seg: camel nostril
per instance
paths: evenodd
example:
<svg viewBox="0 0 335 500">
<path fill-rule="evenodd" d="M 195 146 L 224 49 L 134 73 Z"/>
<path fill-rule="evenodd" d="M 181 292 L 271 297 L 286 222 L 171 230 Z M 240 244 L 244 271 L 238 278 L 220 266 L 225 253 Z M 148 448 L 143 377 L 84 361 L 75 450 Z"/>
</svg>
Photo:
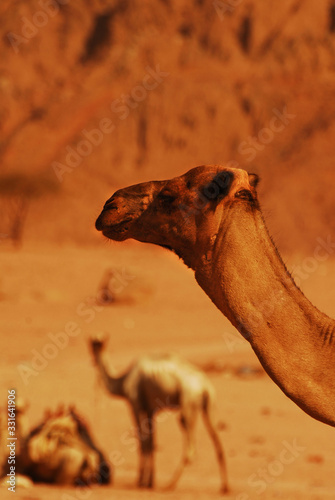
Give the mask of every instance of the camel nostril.
<svg viewBox="0 0 335 500">
<path fill-rule="evenodd" d="M 107 209 L 116 209 L 117 207 L 115 203 L 115 201 L 112 197 L 111 199 L 107 200 L 103 208 L 104 210 Z"/>
</svg>

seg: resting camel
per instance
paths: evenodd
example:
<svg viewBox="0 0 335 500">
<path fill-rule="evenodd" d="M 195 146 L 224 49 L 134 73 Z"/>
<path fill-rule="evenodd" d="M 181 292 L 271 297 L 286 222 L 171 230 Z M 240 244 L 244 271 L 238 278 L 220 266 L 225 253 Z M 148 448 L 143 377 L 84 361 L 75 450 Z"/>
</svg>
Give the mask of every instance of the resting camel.
<svg viewBox="0 0 335 500">
<path fill-rule="evenodd" d="M 204 422 L 215 448 L 217 458 L 219 465 L 222 485 L 221 490 L 225 494 L 228 490 L 226 468 L 224 454 L 217 431 L 214 424 L 213 414 L 215 399 L 214 389 L 206 375 L 190 364 L 176 356 L 171 354 L 146 356 L 139 358 L 122 376 L 112 376 L 109 372 L 103 354 L 105 347 L 106 339 L 98 335 L 90 339 L 90 345 L 94 360 L 106 389 L 110 394 L 124 398 L 129 402 L 136 425 L 140 446 L 140 460 L 138 486 L 144 488 L 152 488 L 154 483 L 154 417 L 157 412 L 165 408 L 180 408 L 180 423 L 185 436 L 183 459 L 176 471 L 168 488 L 174 488 L 186 465 L 193 461 L 195 449 L 194 444 L 194 434 L 197 415 L 202 412 Z"/>
<path fill-rule="evenodd" d="M 103 455 L 93 442 L 86 424 L 72 407 L 65 410 L 51 414 L 37 427 L 31 431 L 27 439 L 26 449 L 27 453 L 23 471 L 35 482 L 42 482 L 66 485 L 88 485 L 96 483 L 105 484 L 109 483 L 110 477 L 109 467 L 105 460 Z"/>
<path fill-rule="evenodd" d="M 312 417 L 330 425 L 335 426 L 335 322 L 316 308 L 295 284 L 287 270 L 267 230 L 258 201 L 256 190 L 258 177 L 243 170 L 216 165 L 195 167 L 183 175 L 170 180 L 146 182 L 119 190 L 108 200 L 96 222 L 96 228 L 110 239 L 120 241 L 130 238 L 163 246 L 175 252 L 194 271 L 197 282 L 220 310 L 249 342 L 267 373 L 288 397 Z"/>
<path fill-rule="evenodd" d="M 72 407 L 47 414 L 42 423 L 25 435 L 21 431 L 20 422 L 23 412 L 16 412 L 16 476 L 21 478 L 19 485 L 24 477 L 29 478 L 34 482 L 39 482 L 63 485 L 87 485 L 95 483 L 107 484 L 110 479 L 109 467 L 105 460 L 103 455 L 94 444 L 90 435 L 86 424 Z M 8 472 L 7 455 L 2 467 L 2 475 L 6 476 Z"/>
</svg>

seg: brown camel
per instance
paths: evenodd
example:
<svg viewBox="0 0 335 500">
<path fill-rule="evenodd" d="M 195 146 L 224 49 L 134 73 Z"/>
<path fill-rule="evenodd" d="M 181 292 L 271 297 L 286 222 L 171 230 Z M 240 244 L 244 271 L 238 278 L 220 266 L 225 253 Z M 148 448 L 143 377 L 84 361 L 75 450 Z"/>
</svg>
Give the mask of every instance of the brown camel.
<svg viewBox="0 0 335 500">
<path fill-rule="evenodd" d="M 182 176 L 165 181 L 146 182 L 117 191 L 106 203 L 96 223 L 96 228 L 110 239 L 121 241 L 130 238 L 160 245 L 174 251 L 195 271 L 196 280 L 214 303 L 249 342 L 266 371 L 283 392 L 307 413 L 316 419 L 333 426 L 335 425 L 335 322 L 312 305 L 296 285 L 287 270 L 267 230 L 257 198 L 256 189 L 258 177 L 243 170 L 214 165 L 193 168 Z"/>
<path fill-rule="evenodd" d="M 108 393 L 127 399 L 130 404 L 137 430 L 140 443 L 140 461 L 138 485 L 145 488 L 152 488 L 154 481 L 154 415 L 159 411 L 167 408 L 180 409 L 180 421 L 185 437 L 183 458 L 168 488 L 175 486 L 183 471 L 185 466 L 193 460 L 195 451 L 194 442 L 195 425 L 198 414 L 202 413 L 204 422 L 215 448 L 221 476 L 221 491 L 225 494 L 228 490 L 225 460 L 223 451 L 213 418 L 215 398 L 214 388 L 205 374 L 187 362 L 172 354 L 144 356 L 140 358 L 121 376 L 112 376 L 109 372 L 103 355 L 106 339 L 100 336 L 96 336 L 89 341 L 94 360 Z"/>
<path fill-rule="evenodd" d="M 91 437 L 86 424 L 74 409 L 70 408 L 58 410 L 54 413 L 48 413 L 42 423 L 25 435 L 21 432 L 20 421 L 24 411 L 16 412 L 16 452 L 15 467 L 16 477 L 28 477 L 34 482 L 39 482 L 66 485 L 87 485 L 96 483 L 107 484 L 110 479 L 110 471 L 103 455 L 94 444 Z M 6 476 L 8 470 L 7 456 L 2 465 L 2 476 Z"/>
</svg>

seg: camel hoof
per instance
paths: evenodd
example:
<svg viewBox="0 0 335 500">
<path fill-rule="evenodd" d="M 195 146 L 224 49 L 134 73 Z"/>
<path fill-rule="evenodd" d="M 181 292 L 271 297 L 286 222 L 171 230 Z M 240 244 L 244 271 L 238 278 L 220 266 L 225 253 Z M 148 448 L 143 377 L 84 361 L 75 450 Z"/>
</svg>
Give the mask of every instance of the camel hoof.
<svg viewBox="0 0 335 500">
<path fill-rule="evenodd" d="M 154 488 L 153 484 L 148 484 L 138 483 L 138 488 L 143 489 L 152 489 Z"/>
<path fill-rule="evenodd" d="M 176 484 L 174 483 L 176 482 L 171 482 L 165 486 L 163 486 L 160 490 L 162 491 L 169 492 L 175 489 Z"/>
<path fill-rule="evenodd" d="M 220 493 L 223 495 L 225 495 L 229 493 L 230 491 L 228 486 L 226 485 L 227 486 L 222 486 L 220 490 Z"/>
</svg>

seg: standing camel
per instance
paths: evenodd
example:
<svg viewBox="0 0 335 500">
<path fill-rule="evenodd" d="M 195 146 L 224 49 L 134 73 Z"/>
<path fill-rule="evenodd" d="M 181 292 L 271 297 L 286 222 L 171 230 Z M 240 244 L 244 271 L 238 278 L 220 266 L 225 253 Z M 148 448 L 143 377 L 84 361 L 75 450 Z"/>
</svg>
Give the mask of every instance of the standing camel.
<svg viewBox="0 0 335 500">
<path fill-rule="evenodd" d="M 312 417 L 335 427 L 335 322 L 316 308 L 295 284 L 287 270 L 266 228 L 257 197 L 256 189 L 258 177 L 243 170 L 214 165 L 193 168 L 185 174 L 170 180 L 146 182 L 117 191 L 106 203 L 96 223 L 96 228 L 110 239 L 120 241 L 130 238 L 163 246 L 173 251 L 183 259 L 186 265 L 193 269 L 198 283 L 214 303 L 249 342 L 267 373 L 288 397 Z"/>
<path fill-rule="evenodd" d="M 202 412 L 205 425 L 214 444 L 221 475 L 221 491 L 225 494 L 228 490 L 227 475 L 224 455 L 220 440 L 213 421 L 213 414 L 215 399 L 214 388 L 204 373 L 185 361 L 172 354 L 146 356 L 139 358 L 122 376 L 112 376 L 108 371 L 103 355 L 106 340 L 97 335 L 89 341 L 95 364 L 107 390 L 110 394 L 127 399 L 131 407 L 137 429 L 140 446 L 139 487 L 152 488 L 154 481 L 154 416 L 156 412 L 166 408 L 180 408 L 180 423 L 185 436 L 183 459 L 176 471 L 168 488 L 174 488 L 186 465 L 192 462 L 195 450 L 194 443 L 194 434 L 197 415 Z"/>
</svg>

